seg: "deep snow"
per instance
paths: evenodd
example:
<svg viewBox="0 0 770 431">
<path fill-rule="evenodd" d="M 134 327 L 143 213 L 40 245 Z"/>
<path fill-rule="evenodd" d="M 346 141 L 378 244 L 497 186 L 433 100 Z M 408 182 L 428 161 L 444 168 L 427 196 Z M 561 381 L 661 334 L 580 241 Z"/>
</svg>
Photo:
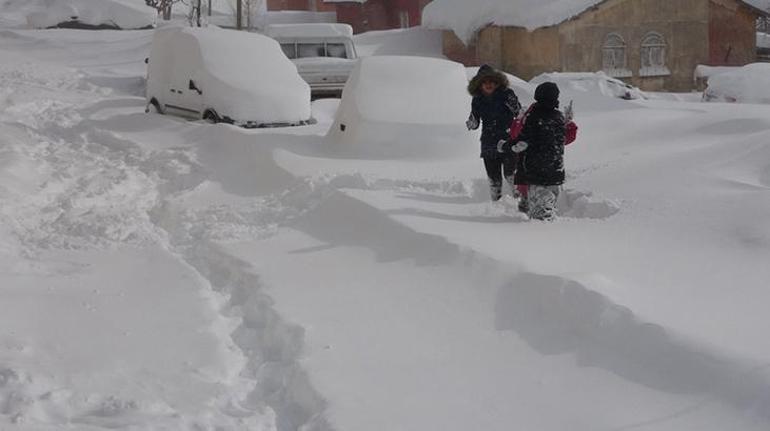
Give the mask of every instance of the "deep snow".
<svg viewBox="0 0 770 431">
<path fill-rule="evenodd" d="M 14 430 L 64 429 L 465 430 L 766 430 L 770 425 L 770 347 L 766 342 L 770 241 L 770 107 L 761 105 L 707 104 L 660 100 L 627 101 L 567 88 L 562 99 L 574 99 L 581 136 L 567 151 L 568 180 L 556 224 L 532 223 L 516 212 L 512 198 L 489 204 L 475 137 L 461 135 L 469 154 L 426 157 L 339 157 L 324 138 L 340 103 L 324 99 L 313 104 L 314 126 L 271 130 L 248 130 L 144 113 L 143 75 L 152 32 L 22 31 L 0 31 L 0 428 Z"/>
</svg>

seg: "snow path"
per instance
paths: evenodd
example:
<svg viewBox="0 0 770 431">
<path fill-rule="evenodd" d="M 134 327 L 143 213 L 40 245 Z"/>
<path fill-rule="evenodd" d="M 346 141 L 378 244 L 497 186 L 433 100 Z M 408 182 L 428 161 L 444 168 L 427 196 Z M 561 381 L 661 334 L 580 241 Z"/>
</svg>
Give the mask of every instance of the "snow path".
<svg viewBox="0 0 770 431">
<path fill-rule="evenodd" d="M 663 294 L 646 301 L 630 284 L 643 278 L 631 267 L 615 273 L 590 258 L 610 260 L 620 244 L 604 231 L 641 242 L 647 226 L 671 222 L 701 232 L 677 210 L 647 222 L 654 210 L 637 204 L 660 198 L 664 208 L 673 208 L 679 195 L 654 193 L 672 177 L 651 178 L 641 166 L 661 161 L 641 144 L 650 125 L 688 124 L 696 115 L 671 103 L 615 136 L 605 131 L 588 137 L 603 143 L 622 136 L 626 145 L 589 147 L 579 153 L 573 183 L 606 196 L 622 196 L 629 188 L 617 171 L 631 171 L 651 187 L 633 188 L 637 202 L 603 199 L 575 189 L 568 192 L 562 210 L 572 217 L 554 225 L 525 224 L 510 201 L 488 205 L 477 160 L 412 162 L 327 159 L 319 138 L 327 124 L 287 130 L 249 131 L 145 114 L 139 93 L 147 34 L 104 32 L 104 41 L 87 40 L 82 32 L 3 32 L 0 98 L 0 275 L 0 425 L 18 429 L 102 429 L 427 430 L 507 429 L 565 430 L 766 430 L 770 421 L 770 388 L 761 331 L 766 320 L 752 312 L 744 321 L 735 317 L 749 300 L 724 306 L 736 324 L 709 338 L 703 317 L 720 297 L 709 283 L 708 302 L 691 321 L 654 311 L 687 303 L 689 290 L 669 286 L 673 304 L 660 304 Z M 734 189 L 757 194 L 767 190 L 766 144 L 754 144 L 738 154 L 702 155 L 710 174 L 699 177 L 731 200 Z M 763 134 L 769 127 L 756 115 L 715 113 L 674 131 L 683 134 Z M 501 231 L 529 245 L 546 236 L 567 245 L 553 261 L 542 257 L 549 251 L 513 247 L 500 240 Z M 745 219 L 736 224 L 759 251 L 747 264 L 756 265 L 766 254 L 759 226 Z M 672 240 L 658 260 L 693 250 Z M 715 144 L 684 140 L 667 155 Z M 580 253 L 592 237 L 607 242 L 600 253 Z M 587 122 L 621 118 L 629 113 L 590 113 Z M 721 258 L 707 247 L 694 266 Z M 725 261 L 726 275 L 740 273 L 740 264 Z M 698 274 L 686 267 L 667 280 Z M 762 202 L 750 201 L 749 214 L 762 212 Z M 740 290 L 740 297 L 762 299 L 762 293 Z M 746 272 L 761 287 L 763 271 Z M 628 235 L 618 229 L 628 224 L 637 230 Z"/>
<path fill-rule="evenodd" d="M 265 401 L 268 394 L 254 397 L 257 368 L 268 362 L 290 363 L 291 348 L 285 357 L 273 358 L 278 343 L 263 342 L 264 351 L 238 348 L 238 337 L 256 336 L 281 340 L 281 331 L 292 332 L 269 312 L 269 303 L 252 292 L 233 299 L 236 286 L 211 284 L 220 277 L 203 278 L 192 255 L 206 249 L 201 244 L 192 252 L 188 236 L 164 231 L 155 221 L 163 218 L 162 205 L 169 195 L 202 182 L 203 175 L 187 149 L 127 139 L 106 127 L 112 117 L 129 112 L 143 116 L 143 102 L 120 87 L 124 79 L 102 79 L 99 86 L 91 82 L 93 75 L 9 51 L 0 51 L 3 60 L 0 122 L 3 174 L 2 204 L 3 236 L 3 293 L 0 362 L 0 416 L 16 429 L 70 426 L 84 428 L 179 429 L 222 428 L 275 429 L 277 420 Z M 269 394 L 277 411 L 292 401 L 275 387 Z M 286 368 L 269 374 L 278 376 L 295 371 Z M 60 301 L 42 300 L 54 294 L 62 295 Z M 259 315 L 259 322 L 242 317 L 251 314 Z M 210 271 L 214 257 L 206 260 Z M 141 39 L 133 43 L 146 47 Z"/>
</svg>

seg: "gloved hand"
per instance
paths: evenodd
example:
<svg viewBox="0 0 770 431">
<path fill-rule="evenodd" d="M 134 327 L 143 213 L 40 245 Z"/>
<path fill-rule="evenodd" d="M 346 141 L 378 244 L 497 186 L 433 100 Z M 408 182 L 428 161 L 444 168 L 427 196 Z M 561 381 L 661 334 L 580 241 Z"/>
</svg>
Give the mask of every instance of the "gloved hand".
<svg viewBox="0 0 770 431">
<path fill-rule="evenodd" d="M 509 152 L 511 151 L 512 143 L 507 140 L 503 139 L 502 139 L 498 141 L 497 145 L 497 149 L 498 153 L 504 153 Z"/>
<path fill-rule="evenodd" d="M 515 153 L 520 153 L 524 151 L 528 148 L 528 143 L 524 141 L 520 141 L 520 142 L 512 146 L 511 150 Z"/>
<path fill-rule="evenodd" d="M 465 124 L 468 130 L 476 130 L 479 126 L 479 121 L 475 117 L 473 114 L 471 114 Z"/>
</svg>

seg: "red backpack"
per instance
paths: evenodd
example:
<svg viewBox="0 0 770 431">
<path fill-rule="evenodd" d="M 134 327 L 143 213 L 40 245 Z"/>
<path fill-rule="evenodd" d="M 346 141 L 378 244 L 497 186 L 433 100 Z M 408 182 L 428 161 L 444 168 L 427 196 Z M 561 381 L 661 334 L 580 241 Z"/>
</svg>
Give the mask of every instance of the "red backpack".
<svg viewBox="0 0 770 431">
<path fill-rule="evenodd" d="M 520 134 L 525 124 L 528 115 L 532 110 L 535 104 L 532 104 L 527 110 L 518 116 L 514 118 L 510 126 L 509 131 L 510 139 L 515 140 Z"/>
</svg>

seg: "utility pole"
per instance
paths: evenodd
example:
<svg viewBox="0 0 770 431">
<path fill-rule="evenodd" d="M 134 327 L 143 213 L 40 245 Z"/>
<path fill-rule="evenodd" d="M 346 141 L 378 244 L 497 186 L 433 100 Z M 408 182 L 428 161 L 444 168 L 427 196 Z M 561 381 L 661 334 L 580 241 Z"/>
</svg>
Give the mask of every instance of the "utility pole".
<svg viewBox="0 0 770 431">
<path fill-rule="evenodd" d="M 236 26 L 237 30 L 242 30 L 242 1 L 244 0 L 237 0 L 236 3 Z"/>
<path fill-rule="evenodd" d="M 212 0 L 209 0 L 208 3 L 208 16 L 211 17 L 212 15 Z"/>
</svg>

